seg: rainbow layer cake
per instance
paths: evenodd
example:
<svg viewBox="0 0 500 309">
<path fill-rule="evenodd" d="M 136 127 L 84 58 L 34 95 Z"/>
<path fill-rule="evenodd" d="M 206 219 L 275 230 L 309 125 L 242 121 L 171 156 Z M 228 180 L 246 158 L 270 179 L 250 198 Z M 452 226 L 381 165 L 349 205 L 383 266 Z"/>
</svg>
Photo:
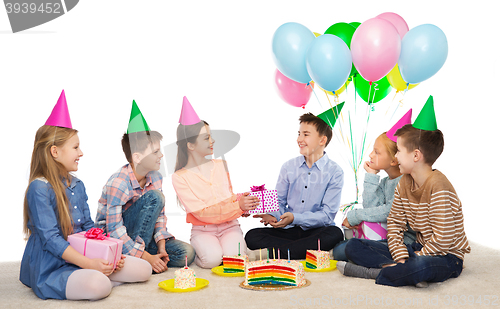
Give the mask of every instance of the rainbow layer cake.
<svg viewBox="0 0 500 309">
<path fill-rule="evenodd" d="M 179 289 L 184 289 L 196 287 L 196 276 L 194 270 L 188 267 L 184 267 L 179 269 L 175 271 L 174 288 Z"/>
<path fill-rule="evenodd" d="M 322 269 L 330 267 L 330 262 L 329 253 L 328 251 L 314 250 L 307 250 L 306 255 L 306 266 L 307 268 L 316 269 Z"/>
<path fill-rule="evenodd" d="M 248 256 L 246 255 L 237 255 L 235 256 L 223 256 L 223 269 L 224 273 L 241 273 L 245 272 L 245 268 L 247 263 L 248 263 Z"/>
<path fill-rule="evenodd" d="M 270 259 L 272 260 L 265 260 L 255 261 L 247 263 L 247 267 L 245 273 L 245 285 L 277 285 L 300 286 L 304 285 L 306 283 L 303 266 L 299 261 L 276 260 Z"/>
</svg>

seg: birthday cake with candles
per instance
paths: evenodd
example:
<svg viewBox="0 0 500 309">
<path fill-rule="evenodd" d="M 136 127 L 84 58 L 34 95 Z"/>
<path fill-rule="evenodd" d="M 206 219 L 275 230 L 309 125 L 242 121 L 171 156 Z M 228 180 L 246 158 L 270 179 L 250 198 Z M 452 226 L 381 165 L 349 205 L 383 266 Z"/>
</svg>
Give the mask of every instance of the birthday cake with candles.
<svg viewBox="0 0 500 309">
<path fill-rule="evenodd" d="M 330 267 L 329 251 L 313 250 L 307 250 L 306 253 L 306 266 L 307 268 L 316 269 L 324 269 Z"/>
<path fill-rule="evenodd" d="M 186 266 L 175 271 L 174 288 L 179 289 L 184 289 L 196 287 L 196 276 L 194 270 Z"/>
<path fill-rule="evenodd" d="M 245 272 L 245 278 L 244 285 L 249 285 L 253 286 L 264 285 L 270 286 L 277 285 L 296 286 L 298 287 L 303 286 L 306 282 L 303 265 L 299 261 L 295 261 L 276 259 L 266 259 L 268 260 L 263 260 L 248 262 Z"/>
<path fill-rule="evenodd" d="M 233 256 L 223 256 L 223 269 L 224 273 L 241 273 L 245 272 L 245 268 L 248 262 L 248 256 L 246 255 L 237 255 Z"/>
</svg>

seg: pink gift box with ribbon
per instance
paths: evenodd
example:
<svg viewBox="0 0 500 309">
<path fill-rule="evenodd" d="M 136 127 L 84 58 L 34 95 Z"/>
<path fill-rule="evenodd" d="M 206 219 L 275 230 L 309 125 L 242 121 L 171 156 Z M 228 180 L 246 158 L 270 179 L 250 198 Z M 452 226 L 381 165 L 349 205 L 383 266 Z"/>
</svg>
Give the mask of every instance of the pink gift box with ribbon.
<svg viewBox="0 0 500 309">
<path fill-rule="evenodd" d="M 366 239 L 371 240 L 380 240 L 387 239 L 387 223 L 373 222 L 362 221 L 358 226 L 358 229 L 353 229 L 354 238 Z"/>
<path fill-rule="evenodd" d="M 259 214 L 278 211 L 279 209 L 277 190 L 269 190 L 265 189 L 265 185 L 259 186 L 252 186 L 251 189 L 250 195 L 260 198 L 260 204 L 254 210 L 250 210 L 249 213 L 255 214 Z"/>
<path fill-rule="evenodd" d="M 122 240 L 109 237 L 104 234 L 102 229 L 96 228 L 92 228 L 86 232 L 82 232 L 74 234 L 68 236 L 68 241 L 73 248 L 80 253 L 85 256 L 92 259 L 97 258 L 104 259 L 112 263 L 116 267 L 117 262 L 120 261 L 121 257 L 123 242 Z"/>
</svg>

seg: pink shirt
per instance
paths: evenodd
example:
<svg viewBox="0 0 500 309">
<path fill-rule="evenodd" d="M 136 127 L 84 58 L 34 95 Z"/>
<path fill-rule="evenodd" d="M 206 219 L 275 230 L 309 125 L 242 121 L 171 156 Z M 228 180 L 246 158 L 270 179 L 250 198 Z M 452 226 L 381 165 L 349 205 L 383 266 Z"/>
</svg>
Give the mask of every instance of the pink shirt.
<svg viewBox="0 0 500 309">
<path fill-rule="evenodd" d="M 232 193 L 232 186 L 225 162 L 222 160 L 212 160 L 214 166 L 211 172 L 210 179 L 206 179 L 203 175 L 194 172 L 184 168 L 177 171 L 172 175 L 172 183 L 179 199 L 187 212 L 186 222 L 198 225 L 219 224 L 233 220 L 241 216 L 243 212 L 239 206 L 239 195 Z"/>
</svg>

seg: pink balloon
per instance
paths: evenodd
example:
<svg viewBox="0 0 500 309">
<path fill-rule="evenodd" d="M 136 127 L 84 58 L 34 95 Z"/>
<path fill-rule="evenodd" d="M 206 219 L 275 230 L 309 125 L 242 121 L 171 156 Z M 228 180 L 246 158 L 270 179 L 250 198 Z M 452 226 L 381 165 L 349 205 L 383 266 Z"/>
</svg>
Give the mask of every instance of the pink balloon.
<svg viewBox="0 0 500 309">
<path fill-rule="evenodd" d="M 309 87 L 307 84 L 299 83 L 290 79 L 284 75 L 276 68 L 275 80 L 278 90 L 280 97 L 286 102 L 291 105 L 296 107 L 300 107 L 304 108 L 308 102 L 310 98 L 312 91 L 312 82 Z"/>
<path fill-rule="evenodd" d="M 358 27 L 353 36 L 351 42 L 351 48 L 352 60 L 354 65 L 363 78 L 371 82 L 377 81 L 385 76 L 395 66 L 398 61 L 401 49 L 401 39 L 396 28 L 389 22 L 380 18 L 373 18 L 364 22 Z"/>
<path fill-rule="evenodd" d="M 389 21 L 395 27 L 398 32 L 401 39 L 403 39 L 404 35 L 409 31 L 409 28 L 407 24 L 403 18 L 399 15 L 395 13 L 390 12 L 386 12 L 379 15 L 376 17 Z"/>
</svg>

